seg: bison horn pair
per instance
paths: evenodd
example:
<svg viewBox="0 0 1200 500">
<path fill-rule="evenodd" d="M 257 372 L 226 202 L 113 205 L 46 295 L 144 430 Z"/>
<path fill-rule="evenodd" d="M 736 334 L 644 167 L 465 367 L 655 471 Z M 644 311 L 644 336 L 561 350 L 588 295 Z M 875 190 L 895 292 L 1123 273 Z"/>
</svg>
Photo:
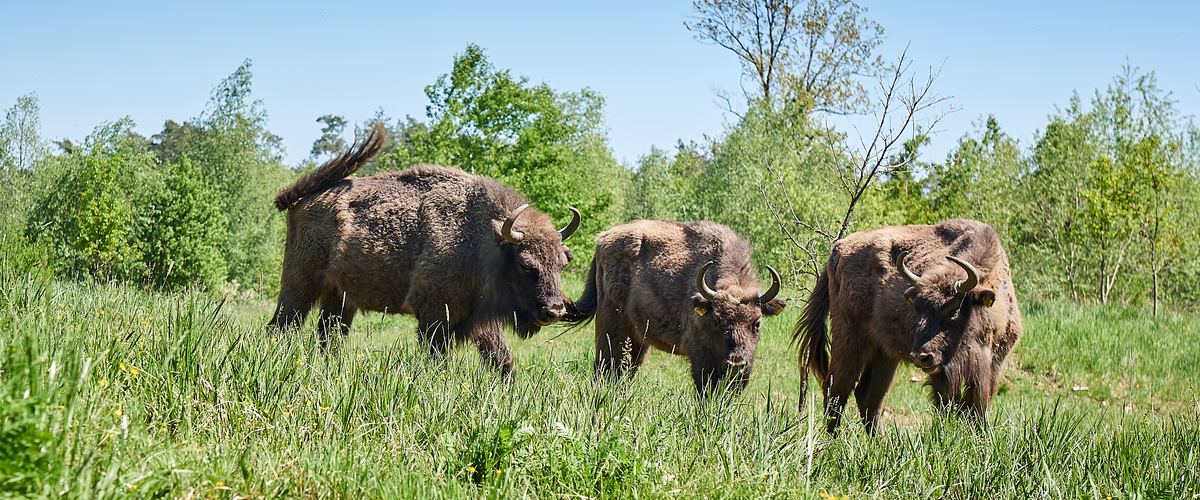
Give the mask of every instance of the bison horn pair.
<svg viewBox="0 0 1200 500">
<path fill-rule="evenodd" d="M 514 245 L 520 245 L 524 237 L 524 233 L 520 231 L 516 231 L 511 228 L 520 214 L 530 206 L 527 204 L 523 204 L 512 211 L 507 218 L 502 226 L 501 235 L 505 240 Z M 567 239 L 579 227 L 581 220 L 581 215 L 579 211 L 573 207 L 568 207 L 573 215 L 572 221 L 565 227 L 559 231 L 563 240 Z"/>
<path fill-rule="evenodd" d="M 973 289 L 978 283 L 978 272 L 974 266 L 967 262 L 959 258 L 952 256 L 948 256 L 947 258 L 964 269 L 968 276 L 967 280 L 963 281 L 957 281 L 954 286 L 956 295 L 962 295 Z M 900 253 L 896 260 L 896 266 L 899 273 L 907 283 L 917 288 L 920 279 L 908 269 L 904 263 L 909 251 L 905 251 Z"/>
<path fill-rule="evenodd" d="M 709 287 L 706 282 L 705 278 L 707 271 L 715 262 L 709 260 L 701 269 L 698 274 L 696 281 L 696 285 L 699 292 L 705 300 L 712 301 L 717 292 Z M 781 286 L 781 278 L 775 269 L 767 264 L 767 267 L 772 277 L 772 285 L 766 293 L 759 297 L 759 302 L 762 303 L 768 302 L 776 297 L 780 290 Z"/>
</svg>

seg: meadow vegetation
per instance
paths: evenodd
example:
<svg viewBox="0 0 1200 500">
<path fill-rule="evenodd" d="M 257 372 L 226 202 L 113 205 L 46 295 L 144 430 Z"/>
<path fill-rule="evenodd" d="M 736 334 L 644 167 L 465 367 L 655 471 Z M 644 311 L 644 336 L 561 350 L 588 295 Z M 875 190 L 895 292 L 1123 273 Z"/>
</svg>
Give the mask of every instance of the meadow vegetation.
<svg viewBox="0 0 1200 500">
<path fill-rule="evenodd" d="M 1080 498 L 1200 498 L 1200 400 L 1197 395 L 1200 319 L 1200 130 L 1149 73 L 1127 64 L 1103 90 L 1069 96 L 1029 141 L 1008 136 L 993 117 L 982 117 L 944 160 L 922 158 L 929 120 L 880 133 L 897 140 L 871 152 L 848 146 L 860 140 L 826 124 L 828 114 L 861 112 L 882 105 L 857 75 L 911 74 L 872 55 L 884 32 L 851 0 L 760 2 L 703 0 L 689 26 L 700 40 L 733 49 L 752 84 L 729 126 L 704 142 L 650 150 L 633 165 L 619 165 L 608 148 L 602 96 L 590 89 L 560 91 L 491 65 L 483 48 L 470 44 L 425 91 L 429 104 L 425 118 L 377 116 L 359 125 L 329 114 L 309 160 L 284 166 L 280 139 L 269 131 L 265 104 L 253 98 L 250 61 L 216 84 L 203 113 L 144 137 L 130 118 L 115 117 L 78 142 L 41 138 L 36 94 L 19 97 L 0 126 L 0 497 L 529 497 Z M 752 242 L 755 262 L 784 270 L 790 308 L 765 322 L 751 383 L 743 394 L 698 401 L 684 360 L 655 351 L 634 380 L 611 385 L 593 383 L 591 332 L 550 327 L 528 341 L 510 339 L 517 361 L 511 381 L 502 381 L 467 348 L 436 361 L 418 343 L 412 318 L 364 314 L 336 352 L 320 351 L 312 325 L 286 336 L 265 327 L 278 292 L 285 226 L 271 202 L 275 192 L 345 148 L 344 129 L 366 130 L 378 122 L 390 131 L 388 143 L 360 174 L 396 171 L 418 163 L 440 163 L 496 178 L 565 226 L 574 205 L 585 222 L 567 243 L 576 257 L 564 277 L 567 294 L 578 297 L 599 231 L 633 219 L 710 220 L 728 225 Z M 918 370 L 902 366 L 876 438 L 850 420 L 836 439 L 825 434 L 817 391 L 802 403 L 790 331 L 837 234 L 891 224 L 929 223 L 955 217 L 979 219 L 998 229 L 1009 255 L 1027 331 L 1009 361 L 985 426 L 932 410 Z M 738 44 L 735 37 L 772 32 L 787 44 Z M 730 23 L 771 22 L 773 29 L 721 31 Z M 805 54 L 828 59 L 826 66 L 805 65 Z"/>
<path fill-rule="evenodd" d="M 1142 312 L 1114 305 L 1080 309 L 1064 301 L 1028 308 L 1028 331 L 983 428 L 952 415 L 936 415 L 914 369 L 902 368 L 878 437 L 868 436 L 853 422 L 835 439 L 824 432 L 817 400 L 799 410 L 797 373 L 789 332 L 796 310 L 766 323 L 751 384 L 740 397 L 696 398 L 685 360 L 655 351 L 635 380 L 613 386 L 592 381 L 590 332 L 551 328 L 527 342 L 511 337 L 518 363 L 510 382 L 500 381 L 470 349 L 459 349 L 443 360 L 432 360 L 416 341 L 415 324 L 406 317 L 365 315 L 334 355 L 319 351 L 313 329 L 286 338 L 263 328 L 272 305 L 264 301 L 229 302 L 195 290 L 165 294 L 112 284 L 67 283 L 9 273 L 0 287 L 0 372 L 3 376 L 0 441 L 1 492 L 5 495 L 159 497 L 551 497 L 721 497 L 1191 498 L 1200 486 L 1200 416 L 1193 378 L 1200 349 L 1191 339 L 1200 319 L 1175 312 L 1149 321 Z"/>
</svg>

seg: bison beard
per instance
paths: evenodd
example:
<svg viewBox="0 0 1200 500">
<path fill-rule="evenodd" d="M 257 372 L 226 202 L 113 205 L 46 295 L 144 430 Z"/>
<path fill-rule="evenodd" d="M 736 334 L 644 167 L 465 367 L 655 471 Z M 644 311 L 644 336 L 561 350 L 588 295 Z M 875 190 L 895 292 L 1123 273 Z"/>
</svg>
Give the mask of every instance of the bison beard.
<svg viewBox="0 0 1200 500">
<path fill-rule="evenodd" d="M 704 395 L 724 385 L 739 392 L 748 382 L 760 333 L 760 318 L 779 314 L 786 305 L 775 297 L 779 290 L 779 276 L 772 268 L 773 285 L 763 294 L 749 259 L 749 244 L 726 226 L 709 222 L 679 222 L 638 220 L 616 227 L 600 235 L 584 293 L 574 304 L 569 304 L 565 321 L 581 324 L 595 318 L 595 367 L 597 378 L 611 380 L 636 373 L 651 348 L 689 357 L 697 393 Z"/>
<path fill-rule="evenodd" d="M 901 362 L 914 364 L 926 373 L 934 406 L 961 409 L 981 422 L 999 383 L 1003 362 L 1023 331 L 1006 255 L 993 228 L 981 222 L 950 219 L 935 226 L 884 227 L 853 234 L 835 244 L 825 270 L 815 285 L 806 308 L 792 335 L 799 342 L 803 406 L 810 369 L 822 384 L 829 433 L 835 433 L 852 390 L 867 432 L 876 432 L 885 395 Z M 830 317 L 830 331 L 826 331 L 825 318 Z"/>
<path fill-rule="evenodd" d="M 566 312 L 560 276 L 572 254 L 562 243 L 579 225 L 580 214 L 572 207 L 573 221 L 564 229 L 556 230 L 548 216 L 530 208 L 519 194 L 491 180 L 455 169 L 422 164 L 401 172 L 380 174 L 366 178 L 348 178 L 382 146 L 384 131 L 377 125 L 366 139 L 276 195 L 276 207 L 287 212 L 287 233 L 279 302 L 271 324 L 284 330 L 303 322 L 314 302 L 321 301 L 320 336 L 326 346 L 330 330 L 336 327 L 345 336 L 358 309 L 416 315 L 420 339 L 435 356 L 441 357 L 454 345 L 470 338 L 486 362 L 506 375 L 512 368 L 512 355 L 500 328 L 508 324 L 524 339 L 557 320 Z"/>
</svg>

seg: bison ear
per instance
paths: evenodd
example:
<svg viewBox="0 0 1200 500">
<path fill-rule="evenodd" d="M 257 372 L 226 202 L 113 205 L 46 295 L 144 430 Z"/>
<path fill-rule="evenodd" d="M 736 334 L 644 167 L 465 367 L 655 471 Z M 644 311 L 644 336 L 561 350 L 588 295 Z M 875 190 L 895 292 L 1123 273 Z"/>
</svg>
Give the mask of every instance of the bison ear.
<svg viewBox="0 0 1200 500">
<path fill-rule="evenodd" d="M 772 300 L 761 305 L 761 308 L 764 315 L 771 316 L 775 316 L 781 314 L 786 307 L 786 303 L 779 299 L 772 299 Z"/>
<path fill-rule="evenodd" d="M 988 289 L 978 290 L 977 292 L 980 302 L 986 307 L 991 307 L 994 303 L 997 294 L 993 291 Z"/>
<path fill-rule="evenodd" d="M 705 299 L 700 293 L 695 293 L 692 297 L 694 309 L 698 315 L 705 316 L 710 311 L 711 303 Z"/>
<path fill-rule="evenodd" d="M 914 300 L 918 293 L 917 288 L 911 287 L 904 293 L 905 299 L 911 304 Z"/>
</svg>

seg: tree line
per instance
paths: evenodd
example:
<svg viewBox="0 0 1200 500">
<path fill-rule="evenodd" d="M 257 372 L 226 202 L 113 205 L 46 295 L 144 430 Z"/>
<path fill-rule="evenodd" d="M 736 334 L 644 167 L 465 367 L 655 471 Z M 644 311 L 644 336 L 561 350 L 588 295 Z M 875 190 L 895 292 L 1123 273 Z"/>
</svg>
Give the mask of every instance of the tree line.
<svg viewBox="0 0 1200 500">
<path fill-rule="evenodd" d="M 988 222 L 1002 234 L 1023 300 L 1066 298 L 1076 301 L 1187 305 L 1200 301 L 1200 213 L 1200 133 L 1190 117 L 1180 115 L 1170 92 L 1158 88 L 1154 75 L 1126 65 L 1107 87 L 1085 97 L 1074 94 L 1027 143 L 1007 135 L 993 117 L 982 117 L 943 161 L 930 162 L 919 155 L 931 126 L 914 118 L 941 100 L 928 92 L 934 78 L 915 86 L 905 58 L 889 64 L 874 54 L 884 29 L 865 17 L 866 9 L 849 0 L 758 2 L 695 1 L 696 17 L 684 24 L 702 41 L 728 48 L 744 63 L 745 109 L 718 136 L 645 153 L 632 166 L 619 165 L 608 148 L 603 97 L 591 89 L 560 91 L 492 65 L 481 47 L 471 44 L 424 90 L 428 100 L 425 117 L 394 119 L 381 112 L 356 125 L 333 113 L 318 117 L 323 133 L 302 165 L 284 166 L 280 138 L 269 132 L 264 104 L 253 98 L 249 60 L 216 86 L 202 115 L 181 122 L 167 121 L 159 133 L 141 137 L 128 117 L 101 124 L 81 142 L 40 138 L 37 95 L 23 96 L 6 113 L 0 133 L 0 231 L 6 267 L 17 270 L 46 269 L 64 278 L 120 281 L 153 288 L 200 286 L 223 292 L 276 294 L 283 249 L 284 220 L 270 202 L 275 191 L 347 147 L 343 134 L 350 125 L 360 134 L 378 122 L 391 132 L 387 144 L 359 175 L 399 170 L 418 163 L 444 164 L 491 177 L 524 193 L 534 205 L 565 225 L 572 205 L 584 212 L 584 224 L 569 243 L 578 259 L 571 272 L 585 273 L 598 232 L 631 219 L 711 220 L 729 225 L 754 244 L 756 262 L 790 270 L 789 286 L 804 290 L 820 270 L 832 242 L 850 232 L 883 225 L 930 223 L 959 216 Z M 904 119 L 881 123 L 874 140 L 863 141 L 827 124 L 829 115 L 869 111 Z M 879 81 L 873 93 L 863 81 Z"/>
</svg>

